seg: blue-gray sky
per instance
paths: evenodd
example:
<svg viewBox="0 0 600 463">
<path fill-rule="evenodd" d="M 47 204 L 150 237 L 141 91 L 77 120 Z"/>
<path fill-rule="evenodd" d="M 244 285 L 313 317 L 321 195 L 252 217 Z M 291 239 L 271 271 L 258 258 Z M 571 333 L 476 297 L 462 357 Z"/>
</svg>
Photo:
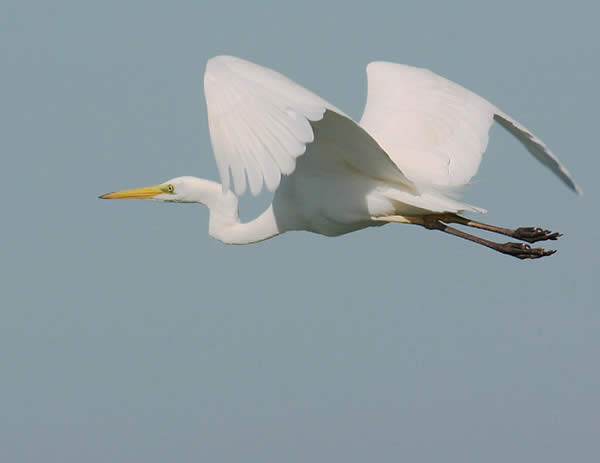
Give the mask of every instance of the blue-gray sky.
<svg viewBox="0 0 600 463">
<path fill-rule="evenodd" d="M 120 1 L 86 2 L 4 2 L 0 15 L 2 188 L 0 354 L 0 460 L 8 462 L 332 462 L 531 462 L 600 461 L 598 430 L 600 403 L 598 277 L 598 123 L 600 59 L 597 3 L 532 1 L 382 2 L 191 2 Z M 206 122 L 202 83 L 206 59 L 227 52 L 280 70 L 358 119 L 365 99 L 365 65 L 376 58 L 427 67 L 476 91 L 531 128 L 561 157 L 585 191 L 582 199 L 571 193 L 500 128 L 495 127 L 481 171 L 464 199 L 489 210 L 486 221 L 505 226 L 541 225 L 564 233 L 553 258 L 522 262 L 442 234 L 400 225 L 362 231 L 335 239 L 295 232 L 252 246 L 228 247 L 207 236 L 207 212 L 201 206 L 98 200 L 96 196 L 116 189 L 154 184 L 181 174 L 217 179 Z M 242 217 L 250 218 L 264 207 L 265 199 L 243 201 Z"/>
</svg>

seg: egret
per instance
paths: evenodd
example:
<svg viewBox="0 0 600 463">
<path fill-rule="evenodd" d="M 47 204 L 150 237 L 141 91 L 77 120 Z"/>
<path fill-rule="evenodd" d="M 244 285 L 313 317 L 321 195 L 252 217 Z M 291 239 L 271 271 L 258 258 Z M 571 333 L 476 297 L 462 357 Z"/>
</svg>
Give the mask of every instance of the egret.
<svg viewBox="0 0 600 463">
<path fill-rule="evenodd" d="M 174 178 L 155 186 L 118 191 L 100 196 L 105 199 L 137 198 L 180 203 L 200 203 L 209 207 L 209 235 L 227 244 L 247 244 L 261 241 L 291 230 L 304 230 L 328 236 L 337 236 L 361 229 L 393 222 L 418 225 L 431 230 L 439 230 L 521 259 L 539 258 L 556 252 L 515 242 L 499 243 L 481 238 L 448 225 L 457 224 L 498 233 L 531 243 L 543 240 L 555 240 L 562 235 L 538 227 L 502 228 L 468 219 L 458 214 L 474 212 L 483 213 L 484 209 L 459 201 L 458 194 L 476 173 L 488 143 L 488 132 L 494 120 L 516 137 L 533 156 L 555 174 L 574 192 L 582 193 L 567 170 L 541 140 L 521 124 L 478 95 L 428 70 L 389 62 L 372 62 L 367 67 L 368 84 L 366 106 L 358 123 L 331 104 L 278 72 L 233 56 L 217 56 L 207 61 L 204 84 L 210 134 L 221 183 L 188 176 Z M 242 224 L 238 214 L 238 197 L 248 189 L 256 196 L 265 187 L 274 193 L 271 205 L 254 220 Z"/>
</svg>

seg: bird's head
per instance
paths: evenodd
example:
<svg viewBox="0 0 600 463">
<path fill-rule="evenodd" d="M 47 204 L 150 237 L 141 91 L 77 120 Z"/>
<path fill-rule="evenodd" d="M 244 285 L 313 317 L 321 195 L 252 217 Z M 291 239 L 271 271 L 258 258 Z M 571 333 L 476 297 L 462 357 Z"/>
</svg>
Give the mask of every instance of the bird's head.
<svg viewBox="0 0 600 463">
<path fill-rule="evenodd" d="M 105 194 L 99 197 L 102 199 L 148 199 L 165 202 L 194 203 L 201 203 L 211 207 L 215 207 L 220 203 L 224 201 L 231 200 L 237 204 L 234 195 L 230 192 L 224 194 L 222 188 L 218 183 L 203 179 L 188 176 L 172 178 L 158 185 L 146 187 L 123 190 Z"/>
<path fill-rule="evenodd" d="M 186 199 L 189 197 L 186 179 L 185 177 L 178 177 L 157 185 L 145 187 L 122 190 L 101 195 L 99 198 L 104 199 L 148 199 L 166 202 L 186 202 Z"/>
</svg>

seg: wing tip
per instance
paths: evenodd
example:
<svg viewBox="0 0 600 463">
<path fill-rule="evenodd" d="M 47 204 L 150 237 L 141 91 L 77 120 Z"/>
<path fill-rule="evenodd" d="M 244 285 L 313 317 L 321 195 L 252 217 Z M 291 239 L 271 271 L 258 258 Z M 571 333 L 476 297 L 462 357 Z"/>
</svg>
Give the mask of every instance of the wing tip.
<svg viewBox="0 0 600 463">
<path fill-rule="evenodd" d="M 505 113 L 496 108 L 493 119 L 506 129 L 522 143 L 526 148 L 532 154 L 562 180 L 565 185 L 579 196 L 583 196 L 583 190 L 574 180 L 571 174 L 558 158 L 544 143 L 544 142 L 535 135 L 528 129 L 520 123 Z M 541 158 L 537 150 L 541 150 Z"/>
</svg>

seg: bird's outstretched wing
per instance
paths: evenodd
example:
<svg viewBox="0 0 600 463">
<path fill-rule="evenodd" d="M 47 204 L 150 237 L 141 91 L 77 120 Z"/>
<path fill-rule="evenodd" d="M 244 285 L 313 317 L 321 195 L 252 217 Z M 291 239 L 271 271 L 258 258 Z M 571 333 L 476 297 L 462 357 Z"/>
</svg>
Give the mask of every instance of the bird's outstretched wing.
<svg viewBox="0 0 600 463">
<path fill-rule="evenodd" d="M 246 179 L 253 194 L 259 194 L 264 184 L 272 192 L 279 186 L 282 174 L 289 175 L 295 170 L 297 158 L 305 152 L 307 144 L 316 143 L 311 122 L 320 121 L 328 110 L 337 114 L 333 129 L 336 133 L 327 133 L 328 138 L 352 139 L 358 144 L 368 148 L 368 156 L 362 156 L 356 149 L 342 152 L 343 160 L 367 175 L 408 185 L 413 185 L 366 131 L 336 108 L 318 96 L 273 70 L 230 56 L 218 56 L 208 60 L 204 81 L 209 127 L 214 152 L 223 188 L 229 191 L 232 175 L 236 194 L 241 195 L 246 191 Z"/>
<path fill-rule="evenodd" d="M 494 119 L 513 135 L 543 164 L 553 171 L 568 186 L 576 192 L 581 192 L 566 169 L 544 143 L 523 126 L 509 117 L 483 98 L 453 82 L 425 69 L 387 62 L 374 62 L 367 65 L 368 85 L 367 102 L 360 123 L 377 141 L 407 177 L 418 185 L 431 185 L 435 187 L 458 187 L 467 184 L 477 171 L 488 142 L 488 133 Z"/>
</svg>

